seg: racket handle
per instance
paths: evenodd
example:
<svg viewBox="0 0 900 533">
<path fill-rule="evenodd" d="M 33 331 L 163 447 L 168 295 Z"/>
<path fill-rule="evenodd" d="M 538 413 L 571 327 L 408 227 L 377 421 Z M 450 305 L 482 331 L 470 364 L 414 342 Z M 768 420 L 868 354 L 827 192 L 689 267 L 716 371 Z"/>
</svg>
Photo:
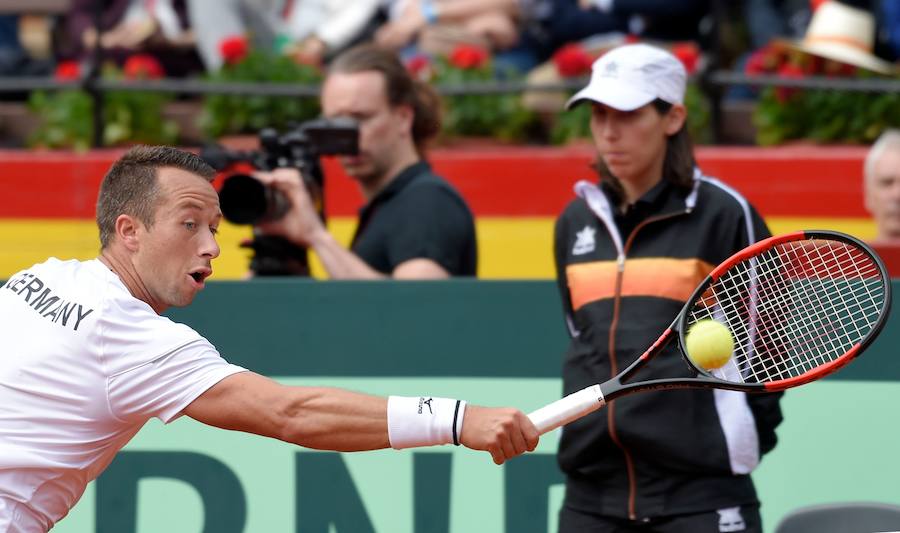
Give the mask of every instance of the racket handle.
<svg viewBox="0 0 900 533">
<path fill-rule="evenodd" d="M 529 414 L 529 418 L 538 430 L 540 434 L 544 434 L 598 409 L 605 405 L 605 401 L 599 383 L 570 394 Z"/>
</svg>

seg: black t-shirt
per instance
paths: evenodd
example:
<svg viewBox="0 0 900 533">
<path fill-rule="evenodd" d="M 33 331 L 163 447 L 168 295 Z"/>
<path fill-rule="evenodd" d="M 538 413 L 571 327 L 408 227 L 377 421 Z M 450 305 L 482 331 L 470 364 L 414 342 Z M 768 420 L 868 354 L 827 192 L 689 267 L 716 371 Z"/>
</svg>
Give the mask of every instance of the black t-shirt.
<svg viewBox="0 0 900 533">
<path fill-rule="evenodd" d="M 451 276 L 476 276 L 477 252 L 474 219 L 466 203 L 457 191 L 446 181 L 433 173 L 429 165 L 423 161 L 412 165 L 401 172 L 360 211 L 359 222 L 351 247 L 352 251 L 375 270 L 389 275 L 398 264 L 417 258 L 431 259 L 443 267 Z"/>
</svg>

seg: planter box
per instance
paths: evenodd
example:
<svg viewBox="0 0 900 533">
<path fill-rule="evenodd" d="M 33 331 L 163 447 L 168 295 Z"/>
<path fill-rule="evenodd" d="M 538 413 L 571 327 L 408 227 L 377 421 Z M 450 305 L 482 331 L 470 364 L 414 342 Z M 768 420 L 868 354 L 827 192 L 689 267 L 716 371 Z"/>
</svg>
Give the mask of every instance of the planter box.
<svg viewBox="0 0 900 533">
<path fill-rule="evenodd" d="M 26 102 L 1 102 L 0 110 L 0 147 L 24 147 L 28 137 L 38 126 L 37 118 L 28 113 Z M 754 103 L 741 101 L 737 102 L 723 102 L 722 144 L 735 145 L 753 145 L 756 132 L 751 119 Z M 202 99 L 195 99 L 174 101 L 166 105 L 164 116 L 177 124 L 179 129 L 179 144 L 186 146 L 199 146 L 206 140 L 197 125 L 202 108 Z M 505 145 L 510 143 L 489 139 L 478 139 L 454 138 L 439 140 L 438 146 L 457 147 L 477 146 L 482 144 Z"/>
<path fill-rule="evenodd" d="M 24 146 L 27 139 L 38 127 L 38 120 L 28 110 L 26 104 L 18 102 L 0 102 L 0 146 L 8 148 L 15 148 Z"/>
</svg>

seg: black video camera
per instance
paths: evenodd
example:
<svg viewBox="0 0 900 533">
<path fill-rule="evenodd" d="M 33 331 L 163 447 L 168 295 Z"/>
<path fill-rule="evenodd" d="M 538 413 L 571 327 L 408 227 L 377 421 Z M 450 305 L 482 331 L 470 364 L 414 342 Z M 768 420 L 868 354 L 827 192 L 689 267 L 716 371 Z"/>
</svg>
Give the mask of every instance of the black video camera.
<svg viewBox="0 0 900 533">
<path fill-rule="evenodd" d="M 299 171 L 318 211 L 324 222 L 324 177 L 319 159 L 322 155 L 353 155 L 358 153 L 358 124 L 350 118 L 322 119 L 309 120 L 282 134 L 269 127 L 259 132 L 260 149 L 256 151 L 241 151 L 229 150 L 219 145 L 206 146 L 201 152 L 201 157 L 216 170 L 222 171 L 237 163 L 246 163 L 259 170 L 270 171 L 279 168 L 294 168 Z M 236 224 L 256 224 L 281 218 L 290 207 L 289 201 L 279 192 L 247 174 L 236 173 L 226 177 L 219 192 L 220 205 L 225 219 Z M 258 275 L 310 275 L 306 249 L 277 236 L 256 235 L 247 246 L 255 250 L 250 268 Z"/>
</svg>

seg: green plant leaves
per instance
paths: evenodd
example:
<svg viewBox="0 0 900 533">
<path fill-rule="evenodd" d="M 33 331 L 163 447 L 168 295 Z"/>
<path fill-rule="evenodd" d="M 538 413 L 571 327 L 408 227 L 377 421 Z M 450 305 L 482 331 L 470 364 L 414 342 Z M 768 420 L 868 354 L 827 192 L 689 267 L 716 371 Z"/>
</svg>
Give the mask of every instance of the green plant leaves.
<svg viewBox="0 0 900 533">
<path fill-rule="evenodd" d="M 521 102 L 521 94 L 465 94 L 444 96 L 443 133 L 449 137 L 474 136 L 488 136 L 505 141 L 520 141 L 526 139 L 538 123 L 537 114 L 525 108 Z M 446 58 L 441 57 L 435 61 L 434 82 L 442 85 L 458 87 L 473 83 L 484 83 L 493 82 L 497 75 L 493 66 L 489 61 L 478 67 L 463 68 L 455 66 Z M 504 72 L 504 79 L 515 79 L 518 75 L 511 72 Z"/>
<path fill-rule="evenodd" d="M 135 143 L 156 144 L 175 144 L 178 136 L 178 126 L 163 117 L 163 107 L 172 98 L 165 94 L 139 91 L 112 91 L 104 94 L 103 103 L 104 128 L 102 138 L 103 146 L 116 146 Z M 29 110 L 39 118 L 40 125 L 27 141 L 30 146 L 50 148 L 64 148 L 85 151 L 92 145 L 94 128 L 94 101 L 86 91 L 77 88 L 57 91 L 37 91 L 31 94 L 28 104 Z M 103 72 L 104 77 L 114 79 L 120 77 L 120 72 L 115 67 L 104 67 Z"/>
<path fill-rule="evenodd" d="M 82 151 L 87 150 L 90 146 L 93 134 L 93 101 L 86 92 L 78 90 L 66 90 L 53 93 L 38 91 L 31 94 L 28 104 L 29 110 L 40 118 L 40 124 L 28 140 L 28 145 L 52 148 L 70 148 Z"/>
<path fill-rule="evenodd" d="M 320 111 L 317 97 L 237 95 L 210 94 L 205 96 L 199 123 L 201 130 L 211 138 L 229 134 L 254 133 L 265 127 L 272 127 L 282 131 L 292 123 L 298 123 L 318 116 Z M 217 72 L 207 76 L 208 80 L 215 82 L 267 82 L 293 84 L 314 84 L 321 81 L 321 74 L 316 67 L 299 64 L 289 57 L 253 50 L 240 61 L 232 65 L 227 65 Z"/>
<path fill-rule="evenodd" d="M 753 122 L 757 129 L 757 143 L 764 146 L 777 144 L 796 139 L 807 139 L 819 143 L 830 143 L 837 142 L 871 144 L 885 128 L 900 127 L 900 93 L 875 93 L 829 90 L 796 90 L 786 99 L 779 99 L 777 89 L 767 88 L 762 93 L 754 111 Z"/>
</svg>

